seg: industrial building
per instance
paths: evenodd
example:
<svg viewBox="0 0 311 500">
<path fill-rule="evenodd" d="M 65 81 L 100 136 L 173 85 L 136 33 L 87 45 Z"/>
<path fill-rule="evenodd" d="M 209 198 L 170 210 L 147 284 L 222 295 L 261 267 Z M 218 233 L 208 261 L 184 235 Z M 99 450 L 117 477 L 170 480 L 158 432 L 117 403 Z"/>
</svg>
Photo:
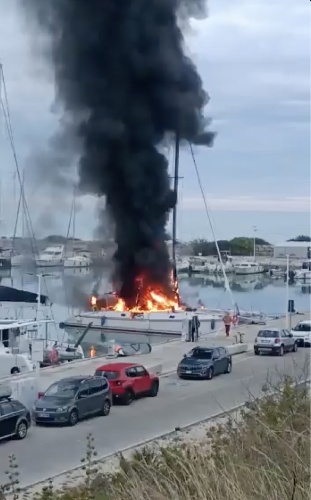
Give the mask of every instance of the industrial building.
<svg viewBox="0 0 311 500">
<path fill-rule="evenodd" d="M 274 246 L 274 258 L 283 258 L 288 255 L 293 258 L 310 259 L 311 257 L 311 242 L 287 241 Z"/>
</svg>

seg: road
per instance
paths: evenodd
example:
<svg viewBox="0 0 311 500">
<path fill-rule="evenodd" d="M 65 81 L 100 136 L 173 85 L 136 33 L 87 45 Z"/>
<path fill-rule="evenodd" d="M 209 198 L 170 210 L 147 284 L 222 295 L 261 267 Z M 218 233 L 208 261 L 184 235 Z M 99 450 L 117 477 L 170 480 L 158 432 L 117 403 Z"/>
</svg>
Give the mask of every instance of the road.
<svg viewBox="0 0 311 500">
<path fill-rule="evenodd" d="M 285 373 L 293 376 L 306 375 L 307 368 L 310 364 L 310 350 L 301 348 L 297 353 L 286 354 L 284 357 L 254 356 L 250 353 L 233 358 L 233 370 L 231 374 L 218 376 L 211 381 L 180 381 L 175 374 L 161 378 L 158 398 L 147 398 L 135 401 L 130 407 L 114 406 L 109 417 L 99 417 L 80 422 L 76 427 L 32 427 L 26 439 L 22 441 L 8 441 L 0 444 L 0 485 L 7 481 L 4 471 L 8 469 L 8 458 L 12 453 L 18 458 L 20 481 L 22 487 L 61 473 L 80 464 L 80 460 L 85 455 L 87 434 L 92 433 L 99 457 L 104 456 L 134 445 L 142 440 L 154 438 L 166 432 L 173 431 L 176 426 L 182 427 L 196 421 L 243 403 L 251 395 L 258 396 L 263 385 L 268 377 L 275 380 Z"/>
</svg>

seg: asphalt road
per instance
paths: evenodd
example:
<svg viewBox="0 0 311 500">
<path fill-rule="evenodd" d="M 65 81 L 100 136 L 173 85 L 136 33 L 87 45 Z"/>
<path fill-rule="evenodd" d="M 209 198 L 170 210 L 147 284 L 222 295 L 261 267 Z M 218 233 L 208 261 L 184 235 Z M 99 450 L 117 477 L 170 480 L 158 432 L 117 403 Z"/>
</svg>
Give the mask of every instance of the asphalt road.
<svg viewBox="0 0 311 500">
<path fill-rule="evenodd" d="M 26 486 L 63 472 L 80 464 L 80 460 L 85 455 L 87 434 L 92 433 L 99 457 L 107 455 L 148 439 L 154 438 L 179 426 L 184 426 L 240 404 L 249 398 L 250 394 L 258 396 L 267 378 L 275 380 L 285 373 L 294 376 L 306 375 L 307 368 L 310 364 L 310 350 L 301 349 L 296 353 L 287 354 L 283 357 L 255 356 L 248 354 L 238 356 L 233 359 L 233 370 L 231 374 L 218 376 L 211 381 L 180 381 L 175 374 L 160 379 L 160 390 L 157 398 L 147 398 L 135 401 L 130 407 L 114 406 L 109 417 L 99 417 L 78 423 L 76 427 L 32 427 L 26 439 L 22 441 L 11 441 L 0 443 L 0 485 L 8 481 L 4 471 L 8 469 L 8 456 L 14 454 L 18 459 L 20 478 L 20 486 Z"/>
</svg>

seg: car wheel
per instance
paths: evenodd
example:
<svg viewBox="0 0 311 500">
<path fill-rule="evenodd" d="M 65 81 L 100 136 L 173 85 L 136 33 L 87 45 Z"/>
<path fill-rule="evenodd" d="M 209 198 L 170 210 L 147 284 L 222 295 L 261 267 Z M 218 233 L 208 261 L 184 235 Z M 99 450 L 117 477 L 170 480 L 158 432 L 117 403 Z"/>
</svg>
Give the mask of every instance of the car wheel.
<svg viewBox="0 0 311 500">
<path fill-rule="evenodd" d="M 206 378 L 209 380 L 212 380 L 214 373 L 213 369 L 214 368 L 210 367 L 207 372 L 206 374 Z"/>
<path fill-rule="evenodd" d="M 72 410 L 69 415 L 69 417 L 68 422 L 70 426 L 75 426 L 77 424 L 78 420 L 78 414 L 77 410 Z"/>
<path fill-rule="evenodd" d="M 111 404 L 109 400 L 107 398 L 104 403 L 101 411 L 101 415 L 104 416 L 108 416 L 110 412 L 111 406 Z"/>
<path fill-rule="evenodd" d="M 232 362 L 229 360 L 228 359 L 227 366 L 224 373 L 227 374 L 231 373 L 232 369 Z"/>
<path fill-rule="evenodd" d="M 284 354 L 284 348 L 282 344 L 279 349 L 278 354 L 279 356 L 283 356 Z"/>
<path fill-rule="evenodd" d="M 159 387 L 159 386 L 158 382 L 153 381 L 151 386 L 149 394 L 150 397 L 156 397 L 158 393 Z"/>
<path fill-rule="evenodd" d="M 16 430 L 16 438 L 20 440 L 24 439 L 27 435 L 28 430 L 28 426 L 26 422 L 24 421 L 23 421 L 19 423 Z"/>
<path fill-rule="evenodd" d="M 297 352 L 298 348 L 296 341 L 293 346 L 293 347 L 292 351 L 295 352 Z"/>
<path fill-rule="evenodd" d="M 134 398 L 134 394 L 132 390 L 131 389 L 127 389 L 123 397 L 123 404 L 125 405 L 129 405 L 133 402 Z"/>
<path fill-rule="evenodd" d="M 254 354 L 256 355 L 260 355 L 260 353 L 259 349 L 254 349 Z"/>
<path fill-rule="evenodd" d="M 11 370 L 11 374 L 15 374 L 20 373 L 20 369 L 17 367 L 13 367 Z"/>
</svg>

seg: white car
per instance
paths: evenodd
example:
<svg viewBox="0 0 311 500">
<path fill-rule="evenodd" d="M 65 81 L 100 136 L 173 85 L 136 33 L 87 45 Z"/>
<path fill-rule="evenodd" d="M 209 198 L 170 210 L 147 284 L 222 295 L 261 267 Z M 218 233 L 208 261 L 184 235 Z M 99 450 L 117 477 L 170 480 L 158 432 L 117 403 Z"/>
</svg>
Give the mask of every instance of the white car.
<svg viewBox="0 0 311 500">
<path fill-rule="evenodd" d="M 259 331 L 255 339 L 254 346 L 254 354 L 259 355 L 262 353 L 268 353 L 283 356 L 284 353 L 289 352 L 297 352 L 298 343 L 291 333 L 287 330 L 278 328 L 270 328 L 268 327 Z"/>
<path fill-rule="evenodd" d="M 303 346 L 310 347 L 311 345 L 311 321 L 309 320 L 305 320 L 300 322 L 291 330 L 291 331 L 298 344 Z"/>
</svg>

